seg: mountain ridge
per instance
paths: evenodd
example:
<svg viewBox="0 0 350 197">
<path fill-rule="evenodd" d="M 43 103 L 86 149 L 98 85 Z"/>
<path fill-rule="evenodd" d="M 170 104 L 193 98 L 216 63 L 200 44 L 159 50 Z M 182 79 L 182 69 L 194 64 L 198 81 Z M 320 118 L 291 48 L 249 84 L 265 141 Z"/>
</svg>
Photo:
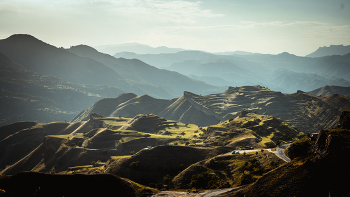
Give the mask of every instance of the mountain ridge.
<svg viewBox="0 0 350 197">
<path fill-rule="evenodd" d="M 149 96 L 146 102 L 141 101 L 142 96 L 134 96 L 130 99 L 122 103 L 113 101 L 119 98 L 108 99 L 109 103 L 104 105 L 104 100 L 101 100 L 72 119 L 71 122 L 83 121 L 88 119 L 90 113 L 100 113 L 106 116 L 112 116 L 116 117 L 120 115 L 124 117 L 131 117 L 141 113 L 146 114 L 155 114 L 168 119 L 205 126 L 216 124 L 224 120 L 237 117 L 242 110 L 256 111 L 260 114 L 270 115 L 281 119 L 304 132 L 310 132 L 324 128 L 328 128 L 337 124 L 336 116 L 340 116 L 341 111 L 346 110 L 350 107 L 350 98 L 337 94 L 330 96 L 320 97 L 301 91 L 291 94 L 283 94 L 277 91 L 273 91 L 261 86 L 258 85 L 254 86 L 230 87 L 224 92 L 219 94 L 214 94 L 203 96 L 188 92 L 184 92 L 183 96 L 169 100 L 163 99 L 155 99 Z M 326 117 L 321 115 L 326 113 L 331 115 Z M 97 104 L 105 107 L 97 107 Z M 329 117 L 336 117 L 331 119 Z"/>
<path fill-rule="evenodd" d="M 350 45 L 346 46 L 342 45 L 330 45 L 329 47 L 325 46 L 324 47 L 320 47 L 315 51 L 305 56 L 306 57 L 321 57 L 325 56 L 340 55 L 345 55 L 349 53 L 350 53 Z"/>
</svg>

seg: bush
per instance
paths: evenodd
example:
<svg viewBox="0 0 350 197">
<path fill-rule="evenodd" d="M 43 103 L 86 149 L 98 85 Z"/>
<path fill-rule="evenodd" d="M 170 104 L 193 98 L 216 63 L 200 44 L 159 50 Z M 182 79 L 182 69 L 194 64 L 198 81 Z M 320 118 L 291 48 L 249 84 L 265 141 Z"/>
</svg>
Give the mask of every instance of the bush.
<svg viewBox="0 0 350 197">
<path fill-rule="evenodd" d="M 251 183 L 255 181 L 255 180 L 251 174 L 242 174 L 242 175 L 239 180 L 239 185 L 243 185 Z"/>
<path fill-rule="evenodd" d="M 277 145 L 273 142 L 266 142 L 265 145 L 267 148 L 275 148 L 276 146 Z"/>
<path fill-rule="evenodd" d="M 216 183 L 217 178 L 216 175 L 211 174 L 204 172 L 204 173 L 192 175 L 191 182 L 189 185 L 191 187 L 193 187 L 197 189 L 206 189 L 211 188 L 212 185 Z"/>
</svg>

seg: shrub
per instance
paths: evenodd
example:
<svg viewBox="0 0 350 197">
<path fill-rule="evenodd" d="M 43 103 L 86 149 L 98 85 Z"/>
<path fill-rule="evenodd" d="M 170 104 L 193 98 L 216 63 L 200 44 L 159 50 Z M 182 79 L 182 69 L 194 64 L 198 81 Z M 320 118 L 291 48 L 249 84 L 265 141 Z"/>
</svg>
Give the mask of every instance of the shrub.
<svg viewBox="0 0 350 197">
<path fill-rule="evenodd" d="M 266 142 L 265 145 L 267 148 L 275 148 L 276 146 L 277 145 L 273 142 Z"/>
<path fill-rule="evenodd" d="M 242 174 L 240 178 L 239 179 L 239 183 L 237 184 L 242 185 L 243 185 L 251 183 L 255 181 L 255 180 L 251 174 Z"/>
</svg>

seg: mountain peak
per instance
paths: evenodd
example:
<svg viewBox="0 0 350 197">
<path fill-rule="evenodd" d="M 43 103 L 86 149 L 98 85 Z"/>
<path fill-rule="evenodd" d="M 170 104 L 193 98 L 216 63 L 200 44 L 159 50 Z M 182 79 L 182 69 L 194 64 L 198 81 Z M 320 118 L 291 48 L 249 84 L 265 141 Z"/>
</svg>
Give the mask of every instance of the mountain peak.
<svg viewBox="0 0 350 197">
<path fill-rule="evenodd" d="M 98 52 L 95 48 L 91 47 L 90 46 L 81 44 L 82 45 L 72 46 L 71 45 L 70 50 L 74 50 L 72 51 L 77 50 L 87 52 Z"/>
<path fill-rule="evenodd" d="M 31 35 L 27 34 L 14 34 L 4 40 L 19 42 L 42 42 L 42 41 Z"/>
</svg>

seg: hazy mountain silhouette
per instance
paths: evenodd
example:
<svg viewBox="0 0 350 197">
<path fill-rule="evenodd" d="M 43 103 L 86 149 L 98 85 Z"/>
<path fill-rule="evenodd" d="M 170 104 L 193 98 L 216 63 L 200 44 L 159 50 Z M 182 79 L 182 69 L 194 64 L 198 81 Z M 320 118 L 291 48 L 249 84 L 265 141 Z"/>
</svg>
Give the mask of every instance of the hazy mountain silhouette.
<svg viewBox="0 0 350 197">
<path fill-rule="evenodd" d="M 85 46 L 74 47 L 68 50 L 61 48 L 57 48 L 41 41 L 29 35 L 13 35 L 6 39 L 0 40 L 0 52 L 2 52 L 15 62 L 21 65 L 28 70 L 47 75 L 56 76 L 67 81 L 79 84 L 102 85 L 104 84 L 117 87 L 126 91 L 138 94 L 148 94 L 155 97 L 164 98 L 173 98 L 181 95 L 184 90 L 192 91 L 200 94 L 214 92 L 219 92 L 223 89 L 197 81 L 173 72 L 157 69 L 138 60 L 131 60 L 121 59 L 117 60 L 111 56 L 100 53 L 96 50 L 90 47 Z"/>
<path fill-rule="evenodd" d="M 321 57 L 317 58 L 301 57 L 286 52 L 275 55 L 266 54 L 244 55 L 218 55 L 197 51 L 183 51 L 178 53 L 168 54 L 152 54 L 142 55 L 131 53 L 119 53 L 114 56 L 128 58 L 136 58 L 156 67 L 163 67 L 197 79 L 206 77 L 206 82 L 213 85 L 234 86 L 250 85 L 259 84 L 286 93 L 296 92 L 298 90 L 309 91 L 327 85 L 347 86 L 350 79 L 350 55 Z M 216 78 L 218 77 L 222 79 L 219 84 Z"/>
<path fill-rule="evenodd" d="M 116 53 L 113 57 L 119 58 L 121 57 L 129 59 L 138 59 L 146 63 L 156 67 L 159 68 L 165 68 L 170 66 L 174 63 L 179 63 L 188 60 L 198 60 L 202 61 L 215 59 L 219 59 L 220 58 L 215 55 L 210 53 L 199 51 L 181 51 L 176 53 L 156 54 L 139 54 L 128 52 Z"/>
<path fill-rule="evenodd" d="M 51 76 L 47 76 L 30 71 L 15 63 L 2 53 L 0 51 L 0 87 L 1 91 L 0 96 L 0 106 L 1 110 L 0 117 L 0 125 L 3 125 L 19 121 L 27 121 L 48 122 L 69 120 L 82 110 L 104 97 L 114 97 L 125 91 L 114 87 L 103 85 L 94 86 L 90 85 L 80 85 L 65 81 L 56 77 Z"/>
<path fill-rule="evenodd" d="M 137 59 L 133 59 L 115 58 L 112 56 L 100 53 L 96 50 L 88 46 L 81 45 L 74 47 L 70 48 L 69 51 L 83 57 L 88 57 L 93 59 L 106 65 L 122 75 L 124 77 L 130 80 L 136 81 L 140 83 L 153 84 L 158 87 L 162 87 L 163 89 L 167 91 L 175 97 L 182 94 L 184 90 L 189 91 L 195 92 L 201 94 L 205 94 L 210 92 L 207 90 L 212 90 L 218 92 L 224 89 L 209 85 L 204 83 L 200 81 L 192 79 L 183 75 L 179 74 L 179 73 L 157 68 L 149 65 Z M 142 87 L 150 92 L 155 92 L 156 90 L 151 91 L 144 87 Z M 162 97 L 165 98 L 170 98 L 168 97 Z"/>
<path fill-rule="evenodd" d="M 314 52 L 308 55 L 305 56 L 307 57 L 321 57 L 325 56 L 340 55 L 344 55 L 350 53 L 350 45 L 346 46 L 342 45 L 330 45 L 329 47 L 323 46 L 325 47 L 320 47 Z"/>
<path fill-rule="evenodd" d="M 221 52 L 215 53 L 213 54 L 222 55 L 258 55 L 262 53 L 255 53 L 243 51 L 234 51 L 232 52 Z"/>
<path fill-rule="evenodd" d="M 29 70 L 46 75 L 56 76 L 60 78 L 74 83 L 96 85 L 104 84 L 109 85 L 115 85 L 122 82 L 123 77 L 110 68 L 89 58 L 83 58 L 78 56 L 63 49 L 57 48 L 41 41 L 30 35 L 13 35 L 6 39 L 0 40 L 0 52 L 4 53 L 8 57 L 15 62 L 21 65 L 28 70 Z"/>
<path fill-rule="evenodd" d="M 169 48 L 164 46 L 158 47 L 149 47 L 151 46 L 135 43 L 125 43 L 127 44 L 111 45 L 99 46 L 95 47 L 97 50 L 103 53 L 106 53 L 110 55 L 114 55 L 115 53 L 126 52 L 131 52 L 139 54 L 151 54 L 170 53 L 175 53 L 180 51 L 184 51 L 184 49 L 176 48 Z"/>
</svg>

